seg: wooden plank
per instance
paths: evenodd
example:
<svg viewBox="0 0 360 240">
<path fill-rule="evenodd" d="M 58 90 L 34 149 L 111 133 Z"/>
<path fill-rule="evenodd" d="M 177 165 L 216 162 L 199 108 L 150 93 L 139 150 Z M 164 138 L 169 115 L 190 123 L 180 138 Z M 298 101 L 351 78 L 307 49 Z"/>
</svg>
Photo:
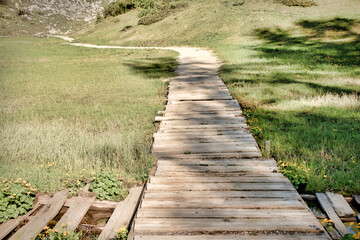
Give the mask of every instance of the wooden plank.
<svg viewBox="0 0 360 240">
<path fill-rule="evenodd" d="M 150 183 L 155 184 L 169 184 L 188 183 L 192 183 L 196 184 L 201 183 L 256 183 L 289 183 L 288 179 L 284 177 L 251 177 L 243 176 L 245 177 L 238 176 L 236 177 L 151 177 L 150 179 Z"/>
<path fill-rule="evenodd" d="M 68 225 L 67 229 L 68 230 L 72 230 L 72 231 L 76 229 L 85 215 L 87 213 L 91 206 L 94 202 L 96 198 L 96 194 L 90 194 L 89 192 L 88 196 L 79 196 L 71 199 L 71 202 L 69 208 L 59 221 L 54 228 L 58 230 L 59 232 L 63 232 L 62 224 Z M 70 227 L 68 224 L 70 221 Z"/>
<path fill-rule="evenodd" d="M 116 230 L 124 226 L 128 229 L 131 220 L 135 212 L 138 205 L 143 188 L 141 187 L 136 187 L 131 189 L 129 194 L 123 202 L 119 203 L 103 230 L 98 238 L 99 240 L 103 240 L 116 238 Z"/>
<path fill-rule="evenodd" d="M 179 232 L 184 233 L 209 232 L 229 231 L 233 232 L 266 231 L 300 232 L 322 233 L 323 231 L 321 225 L 311 217 L 305 217 L 289 219 L 286 222 L 279 219 L 274 219 L 272 222 L 267 219 L 206 219 L 206 221 L 203 219 L 168 219 L 170 218 L 162 219 L 137 219 L 135 223 L 135 234 L 150 233 L 172 233 Z"/>
<path fill-rule="evenodd" d="M 234 129 L 238 128 L 241 129 L 249 127 L 247 125 L 247 124 L 240 123 L 230 124 L 225 124 L 227 123 L 221 124 L 209 124 L 205 125 L 195 124 L 185 124 L 181 125 L 179 124 L 175 125 L 171 125 L 170 122 L 168 125 L 164 126 L 164 122 L 162 122 L 162 126 L 167 129 L 178 129 L 182 130 L 189 129 L 228 129 L 226 128 Z"/>
<path fill-rule="evenodd" d="M 232 135 L 228 136 L 224 135 L 202 136 L 196 136 L 178 135 L 180 134 L 173 135 L 163 134 L 159 133 L 161 134 L 154 134 L 155 141 L 163 141 L 167 140 L 176 141 L 186 140 L 187 142 L 200 141 L 210 141 L 208 142 L 223 141 L 223 142 L 232 141 L 251 142 L 255 142 L 255 139 L 250 135 L 246 133 L 241 134 L 237 135 Z"/>
<path fill-rule="evenodd" d="M 256 236 L 252 235 L 240 234 L 233 234 L 227 235 L 229 234 L 209 235 L 204 234 L 202 235 L 170 235 L 172 236 L 166 235 L 136 235 L 134 239 L 135 240 L 192 240 L 248 240 L 327 240 L 331 239 L 324 234 L 320 234 L 300 233 L 285 235 L 284 234 L 280 235 L 273 235 L 257 233 Z"/>
<path fill-rule="evenodd" d="M 96 200 L 91 206 L 89 210 L 94 211 L 111 211 L 115 209 L 118 203 L 117 202 L 102 200 Z M 49 203 L 50 202 L 52 198 L 48 195 L 39 195 L 41 196 L 37 196 L 37 202 L 44 205 Z M 66 201 L 64 204 L 65 207 L 70 207 L 72 200 L 71 198 L 67 200 Z"/>
<path fill-rule="evenodd" d="M 55 193 L 55 194 L 49 203 L 42 208 L 34 217 L 30 219 L 28 223 L 16 232 L 10 239 L 13 240 L 28 240 L 32 239 L 38 235 L 48 223 L 51 220 L 57 215 L 64 204 L 68 196 L 69 192 L 65 190 L 60 192 Z"/>
<path fill-rule="evenodd" d="M 185 190 L 192 191 L 212 191 L 217 190 L 222 191 L 227 190 L 236 191 L 243 190 L 241 191 L 258 190 L 292 190 L 293 186 L 289 183 L 275 183 L 271 182 L 263 183 L 244 183 L 235 182 L 231 183 L 197 183 L 196 185 L 192 183 L 162 184 L 156 183 L 154 184 L 150 183 L 146 186 L 148 191 L 187 191 Z"/>
<path fill-rule="evenodd" d="M 2 239 L 4 238 L 12 231 L 22 222 L 26 220 L 28 218 L 37 210 L 43 205 L 39 203 L 37 203 L 31 210 L 24 215 L 22 216 L 17 217 L 16 219 L 12 219 L 0 225 L 0 239 Z"/>
<path fill-rule="evenodd" d="M 335 211 L 332 207 L 328 199 L 324 193 L 315 193 L 316 196 L 321 206 L 329 218 L 330 219 L 332 220 L 336 228 L 342 236 L 349 233 L 349 232 L 345 226 L 341 221 Z"/>
<path fill-rule="evenodd" d="M 224 160 L 220 160 L 216 159 L 212 160 L 205 160 L 207 159 L 201 160 L 195 160 L 191 159 L 189 160 L 185 159 L 180 161 L 172 160 L 158 160 L 158 165 L 175 166 L 195 166 L 193 165 L 210 166 L 261 166 L 274 167 L 278 167 L 277 163 L 273 160 L 272 159 L 266 160 L 259 160 L 261 161 L 251 159 L 251 160 L 244 159 L 244 160 L 240 159 Z"/>
<path fill-rule="evenodd" d="M 252 147 L 256 145 L 258 144 L 253 140 L 244 140 L 238 139 L 234 141 L 234 140 L 230 142 L 219 140 L 212 140 L 212 142 L 208 141 L 201 140 L 199 141 L 189 141 L 186 139 L 177 140 L 173 139 L 174 140 L 169 140 L 155 139 L 153 148 L 164 148 L 168 147 L 170 149 L 177 145 L 178 146 L 184 148 L 193 146 L 196 147 L 208 147 L 206 148 L 213 147 L 218 147 L 216 148 L 222 147 L 226 148 L 224 147 L 231 148 L 229 147 L 240 148 Z"/>
<path fill-rule="evenodd" d="M 257 146 L 254 144 L 244 146 L 238 145 L 240 146 L 237 146 L 233 144 L 216 144 L 204 143 L 202 144 L 200 143 L 195 145 L 179 146 L 177 149 L 175 146 L 171 146 L 171 145 L 167 147 L 163 146 L 159 147 L 160 146 L 154 146 L 152 150 L 153 153 L 157 153 L 166 152 L 174 154 L 175 153 L 191 154 L 206 153 L 219 153 L 240 152 L 253 152 L 258 150 Z"/>
<path fill-rule="evenodd" d="M 299 200 L 299 196 L 294 188 L 292 191 L 277 191 L 275 190 L 271 191 L 267 190 L 261 191 L 174 191 L 152 192 L 145 192 L 145 196 L 144 199 L 152 199 L 156 200 L 167 199 L 182 199 L 195 198 L 199 199 L 204 198 L 242 198 L 246 199 L 247 198 L 261 198 L 265 199 L 270 198 L 270 199 L 275 198 L 288 198 L 295 199 Z"/>
<path fill-rule="evenodd" d="M 168 208 L 170 209 L 165 208 L 161 209 L 157 208 L 153 209 L 147 208 L 149 209 L 140 209 L 136 217 L 140 219 L 149 218 L 199 218 L 210 219 L 217 218 L 248 219 L 252 218 L 263 219 L 269 219 L 273 218 L 280 219 L 282 218 L 284 222 L 285 221 L 290 218 L 296 218 L 299 216 L 310 216 L 312 213 L 305 209 L 244 209 L 226 209 L 222 208 L 210 209 L 204 209 L 200 208 L 190 209 Z"/>
<path fill-rule="evenodd" d="M 340 218 L 345 218 L 355 216 L 355 212 L 354 211 L 347 202 L 342 195 L 333 193 L 331 192 L 326 192 L 325 194 L 327 197 L 330 203 L 337 214 Z"/>
<path fill-rule="evenodd" d="M 164 165 L 164 166 L 160 165 L 157 169 L 157 173 L 161 174 L 163 172 L 168 172 L 166 173 L 173 172 L 263 172 L 271 172 L 278 171 L 278 167 L 256 166 L 203 166 L 190 166 L 192 167 L 186 166 L 168 166 Z"/>
<path fill-rule="evenodd" d="M 148 208 L 175 208 L 173 209 L 182 208 L 222 208 L 224 209 L 229 208 L 233 209 L 240 208 L 255 209 L 259 208 L 264 209 L 304 209 L 302 204 L 298 200 L 290 199 L 273 199 L 249 198 L 245 199 L 233 198 L 213 198 L 209 199 L 203 198 L 196 198 L 192 199 L 178 199 L 156 200 L 148 199 L 145 201 L 143 201 L 141 206 L 143 209 Z"/>
</svg>

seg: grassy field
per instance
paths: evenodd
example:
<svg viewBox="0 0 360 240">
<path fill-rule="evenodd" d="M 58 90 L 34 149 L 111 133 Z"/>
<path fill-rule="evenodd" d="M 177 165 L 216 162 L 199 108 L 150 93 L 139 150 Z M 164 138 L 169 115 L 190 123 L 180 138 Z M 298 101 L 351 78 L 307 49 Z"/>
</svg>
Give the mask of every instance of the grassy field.
<svg viewBox="0 0 360 240">
<path fill-rule="evenodd" d="M 176 66 L 176 54 L 168 51 L 138 50 L 92 49 L 63 45 L 60 40 L 19 37 L 17 38 L 0 38 L 0 77 L 1 81 L 0 148 L 0 176 L 12 179 L 19 178 L 26 179 L 41 191 L 54 192 L 86 180 L 99 171 L 112 171 L 126 183 L 133 184 L 146 179 L 149 168 L 153 165 L 150 150 L 152 142 L 152 133 L 156 130 L 153 121 L 157 111 L 163 109 L 167 85 L 162 80 L 174 75 L 173 71 Z"/>
<path fill-rule="evenodd" d="M 359 49 L 360 20 L 358 12 L 360 2 L 352 0 L 316 0 L 316 6 L 306 7 L 289 7 L 275 1 L 240 1 L 236 0 L 220 1 L 196 1 L 182 0 L 190 6 L 157 23 L 147 26 L 137 25 L 137 11 L 133 11 L 117 17 L 107 19 L 77 34 L 77 40 L 84 42 L 107 44 L 144 46 L 156 45 L 161 46 L 181 45 L 207 47 L 213 50 L 223 62 L 221 76 L 233 95 L 246 110 L 247 117 L 260 146 L 264 149 L 264 142 L 269 139 L 271 146 L 271 156 L 276 158 L 283 168 L 285 173 L 300 190 L 310 192 L 332 190 L 347 194 L 360 193 L 360 103 L 359 96 L 360 92 Z"/>
</svg>

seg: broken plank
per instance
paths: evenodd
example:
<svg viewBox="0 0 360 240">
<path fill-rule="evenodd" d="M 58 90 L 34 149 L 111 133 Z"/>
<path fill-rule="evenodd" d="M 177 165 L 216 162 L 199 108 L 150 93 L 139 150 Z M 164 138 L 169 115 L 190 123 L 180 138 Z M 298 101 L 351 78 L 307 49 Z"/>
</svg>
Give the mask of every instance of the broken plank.
<svg viewBox="0 0 360 240">
<path fill-rule="evenodd" d="M 111 211 L 115 209 L 118 203 L 116 202 L 109 201 L 103 200 L 96 200 L 91 206 L 89 210 L 93 210 L 94 211 L 98 210 L 103 211 Z M 48 204 L 51 200 L 51 197 L 48 195 L 41 195 L 36 197 L 37 198 L 37 202 L 46 205 L 44 204 Z M 70 207 L 72 201 L 71 198 L 67 200 L 66 201 L 64 204 L 65 207 Z"/>
<path fill-rule="evenodd" d="M 119 203 L 100 235 L 98 239 L 101 240 L 111 239 L 116 238 L 116 231 L 122 227 L 129 228 L 129 225 L 138 205 L 143 188 L 141 187 L 135 187 L 131 189 L 129 194 L 123 202 Z"/>
<path fill-rule="evenodd" d="M 321 206 L 329 218 L 331 220 L 332 220 L 336 228 L 342 236 L 349 233 L 349 232 L 336 213 L 328 199 L 324 193 L 315 193 L 316 196 Z"/>
<path fill-rule="evenodd" d="M 53 197 L 50 202 L 41 209 L 34 217 L 30 219 L 28 223 L 17 231 L 9 240 L 28 240 L 32 239 L 38 235 L 48 223 L 51 220 L 58 214 L 65 202 L 68 196 L 69 192 L 65 190 L 60 192 L 55 193 Z"/>
<path fill-rule="evenodd" d="M 91 195 L 89 192 L 89 196 L 79 196 L 71 199 L 71 202 L 68 210 L 67 211 L 58 222 L 54 228 L 54 229 L 60 231 L 58 232 L 63 232 L 64 230 L 62 227 L 63 224 L 67 225 L 67 229 L 64 231 L 71 230 L 75 230 L 79 224 L 94 202 L 96 197 L 96 194 L 92 193 Z"/>
<path fill-rule="evenodd" d="M 0 239 L 2 239 L 4 238 L 12 231 L 22 222 L 24 221 L 29 217 L 43 205 L 39 203 L 37 203 L 31 210 L 24 215 L 22 216 L 20 216 L 15 219 L 8 220 L 7 222 L 1 224 L 0 227 Z"/>
<path fill-rule="evenodd" d="M 342 195 L 330 192 L 326 192 L 325 194 L 327 197 L 333 208 L 337 214 L 340 218 L 345 218 L 355 216 L 355 212 L 354 211 L 347 202 Z"/>
</svg>

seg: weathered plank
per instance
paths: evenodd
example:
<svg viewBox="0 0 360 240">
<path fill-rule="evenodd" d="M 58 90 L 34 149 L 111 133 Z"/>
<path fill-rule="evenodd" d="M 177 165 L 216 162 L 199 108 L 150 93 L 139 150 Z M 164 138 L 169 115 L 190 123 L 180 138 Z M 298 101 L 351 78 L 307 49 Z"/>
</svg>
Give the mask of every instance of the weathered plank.
<svg viewBox="0 0 360 240">
<path fill-rule="evenodd" d="M 203 208 L 221 208 L 225 209 L 227 208 L 238 209 L 240 208 L 255 209 L 259 208 L 264 209 L 303 209 L 303 205 L 297 200 L 291 199 L 272 199 L 270 202 L 269 199 L 253 198 L 242 199 L 234 198 L 212 198 L 208 199 L 204 198 L 192 199 L 188 199 L 178 199 L 156 200 L 148 199 L 142 203 L 141 207 L 144 209 L 149 208 L 199 208 L 200 205 L 202 209 Z"/>
<path fill-rule="evenodd" d="M 355 216 L 355 212 L 354 211 L 347 202 L 342 195 L 333 193 L 331 192 L 326 192 L 325 194 L 327 197 L 333 208 L 339 217 L 342 218 L 350 217 Z"/>
<path fill-rule="evenodd" d="M 149 209 L 140 209 L 137 215 L 137 217 L 142 219 L 147 218 L 207 218 L 219 218 L 224 219 L 228 218 L 237 219 L 255 219 L 253 218 L 262 219 L 272 219 L 270 218 L 282 219 L 285 221 L 290 218 L 296 218 L 299 216 L 309 216 L 309 211 L 305 209 L 244 209 L 226 209 L 222 208 L 202 209 L 204 208 L 188 209 L 171 208 L 167 209 L 165 208 L 161 209 L 157 208 L 152 209 L 148 208 Z"/>
<path fill-rule="evenodd" d="M 72 198 L 71 201 L 69 208 L 59 221 L 54 228 L 58 230 L 59 232 L 63 232 L 62 224 L 65 224 L 69 226 L 67 226 L 67 230 L 75 230 L 79 224 L 94 202 L 96 197 L 96 194 L 90 194 L 89 192 L 88 196 L 79 196 L 75 198 Z"/>
<path fill-rule="evenodd" d="M 188 183 L 192 183 L 196 184 L 201 183 L 289 183 L 288 179 L 284 177 L 251 177 L 243 176 L 245 177 L 240 176 L 232 177 L 161 177 L 155 176 L 157 177 L 151 177 L 149 182 L 153 184 L 169 184 Z"/>
<path fill-rule="evenodd" d="M 204 159 L 200 160 L 194 159 L 185 159 L 180 161 L 168 160 L 158 160 L 158 165 L 175 166 L 192 166 L 196 165 L 207 166 L 230 166 L 228 167 L 235 166 L 255 166 L 278 167 L 277 163 L 274 160 L 270 159 L 266 160 L 260 159 L 262 160 L 246 159 L 232 159 L 228 160 L 228 159 L 224 160 L 212 159 Z"/>
<path fill-rule="evenodd" d="M 24 215 L 22 216 L 17 217 L 16 219 L 12 219 L 0 225 L 0 239 L 2 239 L 4 238 L 12 231 L 22 222 L 24 221 L 29 217 L 43 205 L 39 203 L 37 203 L 31 210 Z"/>
<path fill-rule="evenodd" d="M 131 220 L 133 216 L 138 205 L 143 188 L 141 187 L 135 187 L 131 189 L 129 194 L 123 202 L 119 203 L 103 230 L 98 238 L 100 240 L 104 240 L 116 238 L 116 230 L 124 226 L 128 229 Z"/>
<path fill-rule="evenodd" d="M 117 205 L 117 202 L 102 200 L 96 200 L 91 206 L 89 210 L 94 211 L 100 210 L 101 211 L 111 211 L 115 209 Z M 48 195 L 39 195 L 41 196 L 37 196 L 37 202 L 44 205 L 49 203 L 50 202 L 52 198 Z M 72 200 L 71 198 L 67 200 L 66 201 L 64 204 L 65 207 L 70 207 Z"/>
<path fill-rule="evenodd" d="M 199 166 L 201 165 L 195 166 L 173 166 L 160 165 L 157 169 L 157 173 L 159 174 L 163 172 L 169 173 L 170 172 L 253 172 L 259 172 L 263 171 L 268 172 L 273 172 L 278 170 L 278 167 L 256 166 L 258 165 L 250 166 Z"/>
<path fill-rule="evenodd" d="M 300 200 L 300 197 L 295 190 L 289 191 L 279 191 L 273 190 L 274 191 L 265 190 L 262 191 L 173 191 L 151 192 L 145 192 L 145 195 L 144 199 L 155 199 L 153 200 L 160 199 L 158 200 L 165 199 L 177 199 L 181 200 L 182 199 L 195 198 L 199 199 L 206 198 L 238 198 L 248 199 L 249 198 L 260 198 L 272 200 L 272 198 L 288 198 Z"/>
<path fill-rule="evenodd" d="M 328 199 L 324 193 L 315 193 L 316 196 L 321 206 L 329 218 L 330 219 L 332 220 L 336 228 L 342 236 L 349 233 L 347 229 L 344 224 L 343 224 L 333 208 L 332 207 Z"/>
<path fill-rule="evenodd" d="M 10 239 L 13 240 L 28 240 L 32 239 L 38 235 L 48 223 L 51 220 L 57 215 L 64 204 L 67 198 L 69 193 L 65 190 L 66 191 L 57 192 L 53 197 L 50 202 L 41 209 L 34 217 L 30 219 L 28 223 L 16 232 Z"/>
<path fill-rule="evenodd" d="M 230 232 L 253 231 L 273 231 L 296 232 L 302 232 L 321 233 L 323 230 L 320 224 L 316 224 L 311 216 L 305 216 L 301 217 L 295 218 L 284 221 L 280 219 L 274 219 L 272 222 L 267 219 L 206 219 L 206 221 L 203 219 L 168 219 L 170 218 L 162 219 L 137 219 L 135 225 L 135 231 L 137 234 L 148 233 L 163 233 L 180 232 L 184 233 L 203 232 L 213 232 L 226 231 Z M 310 222 L 314 224 L 309 224 Z"/>
<path fill-rule="evenodd" d="M 229 234 L 207 235 L 206 234 L 200 235 L 171 235 L 173 236 L 165 235 L 141 235 L 135 236 L 134 240 L 210 240 L 208 239 L 215 240 L 272 240 L 329 240 L 329 238 L 324 234 L 299 233 L 293 234 L 277 235 L 273 235 L 257 233 L 256 236 L 252 235 L 242 234 L 233 234 L 227 235 Z"/>
</svg>

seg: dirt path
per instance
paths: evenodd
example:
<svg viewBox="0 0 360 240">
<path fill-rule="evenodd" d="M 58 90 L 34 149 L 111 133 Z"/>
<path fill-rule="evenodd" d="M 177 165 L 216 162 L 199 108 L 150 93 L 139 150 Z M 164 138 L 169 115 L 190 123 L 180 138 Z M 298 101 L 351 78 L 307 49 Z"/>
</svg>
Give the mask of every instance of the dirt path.
<svg viewBox="0 0 360 240">
<path fill-rule="evenodd" d="M 97 48 L 136 49 L 154 49 L 171 50 L 179 52 L 178 76 L 170 80 L 168 101 L 164 115 L 155 119 L 161 122 L 158 132 L 154 136 L 153 152 L 157 161 L 157 171 L 150 178 L 129 239 L 144 240 L 181 239 L 181 240 L 222 239 L 329 239 L 323 228 L 291 184 L 280 172 L 275 160 L 263 158 L 253 137 L 250 133 L 237 101 L 233 99 L 227 88 L 218 76 L 219 63 L 212 53 L 202 49 L 183 47 L 171 47 L 165 48 L 101 46 L 77 43 L 68 43 L 74 46 Z"/>
</svg>

